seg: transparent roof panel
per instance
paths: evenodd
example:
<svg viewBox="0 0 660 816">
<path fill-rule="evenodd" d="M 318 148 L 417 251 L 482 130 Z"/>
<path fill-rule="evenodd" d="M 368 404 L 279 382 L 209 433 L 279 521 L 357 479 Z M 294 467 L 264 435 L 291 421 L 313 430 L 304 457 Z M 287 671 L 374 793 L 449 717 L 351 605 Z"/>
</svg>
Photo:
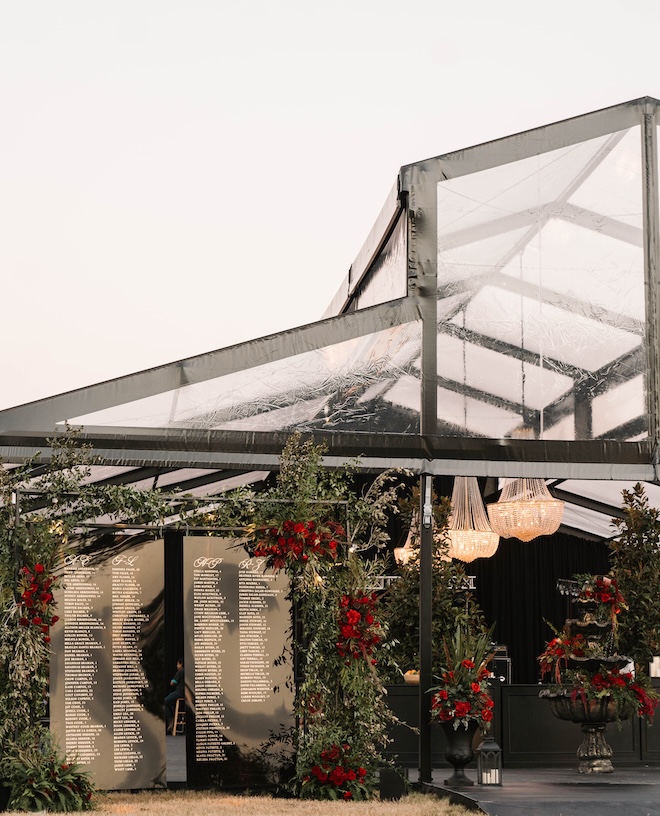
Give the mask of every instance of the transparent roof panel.
<svg viewBox="0 0 660 816">
<path fill-rule="evenodd" d="M 573 379 L 556 371 L 531 365 L 512 356 L 469 342 L 464 342 L 457 336 L 438 334 L 438 347 L 439 371 L 448 382 L 459 383 L 470 381 L 481 393 L 489 395 L 504 402 L 511 401 L 511 397 L 522 393 L 524 379 L 526 403 L 528 407 L 539 410 L 556 401 L 573 386 Z"/>
<path fill-rule="evenodd" d="M 407 221 L 405 217 L 400 217 L 390 237 L 369 270 L 364 282 L 360 285 L 355 301 L 356 308 L 360 309 L 403 297 L 407 294 Z"/>
<path fill-rule="evenodd" d="M 642 242 L 642 183 L 640 127 L 635 127 L 547 153 L 437 183 L 438 231 L 438 375 L 446 388 L 464 397 L 464 422 L 456 424 L 457 410 L 439 407 L 442 434 L 491 436 L 493 427 L 505 428 L 500 411 L 505 410 L 519 419 L 500 435 L 520 434 L 543 439 L 631 438 L 646 433 L 646 352 L 644 263 Z M 483 403 L 480 410 L 466 408 L 469 400 Z"/>
<path fill-rule="evenodd" d="M 263 431 L 321 428 L 329 430 L 377 431 L 381 426 L 396 432 L 419 432 L 419 360 L 421 340 L 421 323 L 414 321 L 328 346 L 178 388 L 169 392 L 70 419 L 75 425 L 215 429 L 232 429 Z"/>
<path fill-rule="evenodd" d="M 603 149 L 609 152 L 604 160 L 596 161 L 585 179 L 571 194 L 568 199 L 569 203 L 592 213 L 602 216 L 608 217 L 641 230 L 641 213 L 642 203 L 640 195 L 639 180 L 641 173 L 641 131 L 639 127 L 634 127 L 626 131 L 622 131 L 607 137 L 608 145 Z"/>
</svg>

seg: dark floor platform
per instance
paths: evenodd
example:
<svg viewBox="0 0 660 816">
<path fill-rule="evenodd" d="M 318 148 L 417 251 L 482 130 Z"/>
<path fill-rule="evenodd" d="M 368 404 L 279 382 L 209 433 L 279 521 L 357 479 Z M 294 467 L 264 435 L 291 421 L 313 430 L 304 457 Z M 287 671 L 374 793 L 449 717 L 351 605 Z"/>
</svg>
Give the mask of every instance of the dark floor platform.
<svg viewBox="0 0 660 816">
<path fill-rule="evenodd" d="M 469 776 L 475 780 L 474 787 L 460 791 L 454 791 L 442 786 L 447 773 L 446 769 L 434 769 L 432 784 L 423 786 L 439 793 L 447 793 L 453 801 L 466 805 L 475 810 L 495 816 L 615 816 L 660 816 L 660 768 L 637 768 L 615 769 L 614 773 L 590 776 L 581 775 L 574 769 L 504 769 L 502 787 L 480 786 L 476 784 L 476 770 L 465 769 Z"/>
</svg>

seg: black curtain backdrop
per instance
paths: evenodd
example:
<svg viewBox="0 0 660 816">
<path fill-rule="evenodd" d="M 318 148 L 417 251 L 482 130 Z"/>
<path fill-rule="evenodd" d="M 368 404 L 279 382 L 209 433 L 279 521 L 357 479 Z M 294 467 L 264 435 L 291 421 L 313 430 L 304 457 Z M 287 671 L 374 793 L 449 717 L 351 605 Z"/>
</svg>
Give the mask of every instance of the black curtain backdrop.
<svg viewBox="0 0 660 816">
<path fill-rule="evenodd" d="M 496 555 L 488 559 L 479 559 L 466 566 L 468 574 L 476 576 L 476 596 L 489 624 L 496 624 L 494 637 L 498 643 L 506 645 L 512 662 L 512 683 L 539 683 L 540 675 L 536 658 L 543 651 L 545 642 L 554 636 L 546 621 L 560 629 L 569 613 L 567 597 L 560 595 L 555 586 L 559 578 L 570 579 L 577 573 L 603 574 L 609 571 L 608 547 L 603 542 L 592 542 L 562 534 L 555 534 L 525 543 L 515 539 L 501 539 Z"/>
</svg>

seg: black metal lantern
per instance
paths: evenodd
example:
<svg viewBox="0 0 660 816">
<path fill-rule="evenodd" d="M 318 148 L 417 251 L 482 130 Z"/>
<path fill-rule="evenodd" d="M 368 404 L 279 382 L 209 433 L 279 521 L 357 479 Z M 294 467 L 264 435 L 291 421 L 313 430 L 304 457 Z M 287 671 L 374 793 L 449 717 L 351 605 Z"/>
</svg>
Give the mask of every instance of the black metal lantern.
<svg viewBox="0 0 660 816">
<path fill-rule="evenodd" d="M 477 748 L 477 776 L 478 784 L 483 785 L 502 785 L 502 750 L 489 733 Z"/>
</svg>

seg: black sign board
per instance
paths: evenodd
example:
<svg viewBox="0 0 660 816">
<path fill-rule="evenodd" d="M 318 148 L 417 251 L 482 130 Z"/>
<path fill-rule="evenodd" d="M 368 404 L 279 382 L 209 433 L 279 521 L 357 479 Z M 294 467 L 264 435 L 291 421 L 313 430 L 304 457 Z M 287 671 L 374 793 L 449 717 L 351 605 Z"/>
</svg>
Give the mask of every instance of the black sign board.
<svg viewBox="0 0 660 816">
<path fill-rule="evenodd" d="M 96 549 L 87 548 L 67 557 L 62 575 L 62 587 L 55 593 L 61 621 L 52 628 L 52 653 L 50 671 L 50 724 L 63 749 L 91 772 L 97 788 L 109 790 L 150 788 L 165 785 L 165 729 L 163 719 L 163 678 L 162 655 L 163 617 L 163 541 L 106 537 L 105 543 Z"/>
<path fill-rule="evenodd" d="M 188 705 L 187 730 L 187 777 L 189 786 L 259 787 L 267 783 L 271 763 L 266 745 L 271 735 L 285 730 L 292 725 L 293 695 L 290 652 L 291 608 L 287 598 L 288 581 L 283 573 L 275 575 L 264 567 L 264 559 L 251 558 L 236 539 L 200 536 L 184 538 L 184 595 L 186 690 Z"/>
</svg>

